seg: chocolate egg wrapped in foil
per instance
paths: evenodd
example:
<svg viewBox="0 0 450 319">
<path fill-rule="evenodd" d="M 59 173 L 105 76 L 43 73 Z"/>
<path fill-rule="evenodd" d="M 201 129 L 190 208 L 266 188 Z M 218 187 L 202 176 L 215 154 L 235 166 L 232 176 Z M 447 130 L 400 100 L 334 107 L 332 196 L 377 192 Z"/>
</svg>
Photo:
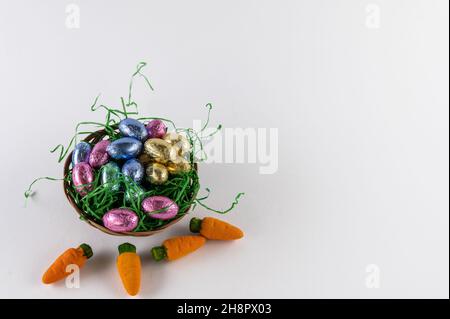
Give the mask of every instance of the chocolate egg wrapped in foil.
<svg viewBox="0 0 450 319">
<path fill-rule="evenodd" d="M 164 140 L 171 144 L 176 150 L 178 155 L 183 156 L 184 156 L 189 153 L 191 149 L 191 145 L 187 138 L 181 134 L 174 132 L 170 132 L 166 134 L 165 134 L 163 138 L 163 140 Z"/>
<path fill-rule="evenodd" d="M 167 130 L 167 128 L 163 121 L 156 119 L 147 123 L 146 128 L 148 133 L 148 137 L 151 138 L 161 138 L 166 134 Z"/>
<path fill-rule="evenodd" d="M 191 165 L 189 161 L 184 158 L 180 156 L 178 156 L 176 160 L 165 165 L 169 173 L 173 174 L 177 174 L 181 173 L 188 172 L 191 170 Z"/>
<path fill-rule="evenodd" d="M 177 155 L 177 151 L 173 148 L 171 144 L 164 140 L 157 138 L 151 138 L 146 141 L 144 145 L 144 153 L 150 156 L 153 161 L 163 164 L 167 163 L 176 159 Z"/>
<path fill-rule="evenodd" d="M 143 142 L 148 138 L 148 133 L 146 128 L 144 124 L 135 119 L 128 118 L 121 121 L 118 126 L 119 130 L 123 136 L 130 137 L 137 139 Z"/>
<path fill-rule="evenodd" d="M 72 182 L 75 187 L 76 191 L 82 196 L 84 196 L 93 189 L 92 181 L 94 181 L 94 172 L 90 165 L 87 163 L 82 162 L 75 165 L 72 171 Z"/>
<path fill-rule="evenodd" d="M 107 147 L 107 151 L 110 157 L 117 160 L 126 160 L 137 157 L 141 153 L 142 147 L 142 142 L 134 138 L 128 137 L 124 137 L 114 141 Z"/>
<path fill-rule="evenodd" d="M 142 187 L 138 185 L 135 185 L 132 187 L 127 188 L 124 192 L 124 197 L 125 203 L 129 204 L 132 202 L 138 202 L 143 199 L 143 198 L 145 191 Z"/>
<path fill-rule="evenodd" d="M 137 183 L 141 183 L 144 177 L 144 167 L 138 160 L 134 159 L 129 159 L 122 167 L 122 174 L 131 178 L 131 180 L 132 180 Z"/>
<path fill-rule="evenodd" d="M 144 167 L 145 167 L 153 161 L 151 157 L 148 154 L 144 153 L 143 153 L 138 156 L 139 163 L 140 161 L 141 163 Z"/>
<path fill-rule="evenodd" d="M 110 141 L 106 140 L 103 140 L 94 145 L 94 146 L 90 154 L 89 159 L 89 164 L 90 164 L 92 168 L 98 168 L 108 163 L 109 159 L 109 155 L 107 151 L 108 146 L 110 145 Z"/>
<path fill-rule="evenodd" d="M 112 231 L 117 232 L 128 232 L 132 231 L 137 227 L 139 220 L 138 215 L 130 209 L 122 208 L 116 208 L 118 209 L 113 209 L 104 214 L 102 220 L 105 227 Z"/>
<path fill-rule="evenodd" d="M 119 179 L 120 174 L 121 172 L 120 168 L 117 163 L 113 162 L 110 162 L 101 167 L 100 174 L 100 178 L 101 184 L 107 187 L 111 188 L 111 190 L 115 191 L 119 191 L 121 188 L 121 183 Z"/>
<path fill-rule="evenodd" d="M 72 154 L 72 163 L 73 167 L 79 163 L 88 163 L 91 151 L 91 145 L 88 143 L 83 141 L 83 142 L 78 143 L 75 147 Z"/>
<path fill-rule="evenodd" d="M 151 163 L 147 166 L 146 171 L 146 177 L 147 181 L 151 183 L 151 184 L 160 185 L 165 183 L 168 179 L 169 174 L 167 168 L 163 165 L 159 163 Z"/>
<path fill-rule="evenodd" d="M 173 218 L 177 215 L 179 209 L 176 203 L 169 198 L 164 196 L 152 196 L 144 199 L 141 203 L 142 209 L 149 217 L 157 219 L 165 220 Z M 152 213 L 155 211 L 159 211 L 160 210 L 165 210 L 157 213 Z"/>
</svg>

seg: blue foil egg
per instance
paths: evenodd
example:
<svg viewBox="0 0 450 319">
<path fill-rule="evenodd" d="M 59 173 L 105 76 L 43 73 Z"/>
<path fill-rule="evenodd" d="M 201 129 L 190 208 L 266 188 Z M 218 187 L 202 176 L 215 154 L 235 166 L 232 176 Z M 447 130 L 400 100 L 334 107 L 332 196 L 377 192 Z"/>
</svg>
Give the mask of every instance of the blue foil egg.
<svg viewBox="0 0 450 319">
<path fill-rule="evenodd" d="M 102 185 L 109 187 L 114 191 L 119 191 L 121 187 L 120 179 L 119 181 L 118 178 L 120 174 L 120 168 L 117 164 L 113 162 L 109 162 L 101 167 L 100 176 L 100 180 Z"/>
<path fill-rule="evenodd" d="M 122 167 L 122 174 L 129 177 L 138 184 L 141 183 L 144 177 L 144 168 L 143 166 L 138 160 L 134 159 L 129 159 Z"/>
<path fill-rule="evenodd" d="M 148 138 L 148 132 L 144 124 L 134 119 L 129 118 L 122 120 L 119 124 L 119 130 L 123 136 L 135 138 L 143 142 Z"/>
<path fill-rule="evenodd" d="M 142 147 L 142 142 L 134 138 L 128 137 L 123 137 L 113 142 L 107 147 L 107 151 L 110 157 L 117 160 L 126 160 L 137 157 L 141 153 Z"/>
<path fill-rule="evenodd" d="M 81 163 L 88 163 L 89 161 L 90 154 L 92 149 L 89 143 L 85 142 L 81 142 L 76 145 L 72 154 L 72 164 L 74 168 L 76 164 Z"/>
</svg>

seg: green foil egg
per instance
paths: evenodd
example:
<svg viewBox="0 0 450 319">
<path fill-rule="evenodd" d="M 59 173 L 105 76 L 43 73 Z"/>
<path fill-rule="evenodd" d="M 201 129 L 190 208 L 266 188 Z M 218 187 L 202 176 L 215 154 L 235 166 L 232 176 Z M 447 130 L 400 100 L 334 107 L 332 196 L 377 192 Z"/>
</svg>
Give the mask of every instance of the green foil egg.
<svg viewBox="0 0 450 319">
<path fill-rule="evenodd" d="M 121 184 L 119 178 L 121 172 L 120 168 L 117 163 L 111 162 L 110 162 L 101 167 L 101 177 L 100 175 L 102 185 L 106 187 L 110 187 L 113 191 L 119 191 L 121 188 Z"/>
</svg>

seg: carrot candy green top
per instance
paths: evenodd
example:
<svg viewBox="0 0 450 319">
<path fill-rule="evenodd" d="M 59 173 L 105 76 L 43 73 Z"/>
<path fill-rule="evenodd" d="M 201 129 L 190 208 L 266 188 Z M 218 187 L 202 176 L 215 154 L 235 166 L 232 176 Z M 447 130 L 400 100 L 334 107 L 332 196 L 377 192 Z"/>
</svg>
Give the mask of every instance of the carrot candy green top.
<svg viewBox="0 0 450 319">
<path fill-rule="evenodd" d="M 190 222 L 190 231 L 196 233 L 200 233 L 204 237 L 208 239 L 219 240 L 234 240 L 242 238 L 244 234 L 241 229 L 222 220 L 217 219 L 212 217 L 207 217 L 200 219 L 193 217 Z"/>
<path fill-rule="evenodd" d="M 92 257 L 93 256 L 93 252 L 91 248 L 88 244 L 84 243 L 82 243 L 81 245 L 80 243 L 79 249 L 80 247 L 83 251 L 84 256 L 88 259 Z"/>
<path fill-rule="evenodd" d="M 136 253 L 136 247 L 133 245 L 129 243 L 124 243 L 118 246 L 118 248 L 119 254 L 126 253 Z"/>
<path fill-rule="evenodd" d="M 195 217 L 193 217 L 190 222 L 189 228 L 190 226 L 190 231 L 194 233 L 199 233 L 201 228 L 202 221 L 203 220 Z"/>
<path fill-rule="evenodd" d="M 151 253 L 154 260 L 159 261 L 163 259 L 170 261 L 176 260 L 193 252 L 204 245 L 206 241 L 204 237 L 196 235 L 191 236 L 180 236 L 174 237 L 167 239 L 163 242 L 161 246 L 157 246 L 152 248 Z"/>
<path fill-rule="evenodd" d="M 166 248 L 163 246 L 156 246 L 151 249 L 151 253 L 154 260 L 156 261 L 160 261 L 166 258 L 167 256 Z"/>
</svg>

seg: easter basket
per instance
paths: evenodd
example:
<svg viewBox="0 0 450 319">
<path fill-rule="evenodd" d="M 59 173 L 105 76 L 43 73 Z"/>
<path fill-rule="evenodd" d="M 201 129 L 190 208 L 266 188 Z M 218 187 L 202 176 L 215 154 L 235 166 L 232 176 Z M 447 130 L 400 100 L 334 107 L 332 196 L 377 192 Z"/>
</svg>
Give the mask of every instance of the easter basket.
<svg viewBox="0 0 450 319">
<path fill-rule="evenodd" d="M 91 226 L 107 234 L 118 236 L 123 236 L 144 237 L 153 235 L 178 222 L 189 212 L 191 206 L 190 206 L 171 221 L 153 230 L 137 232 L 116 232 L 109 229 L 97 222 L 81 208 L 77 205 L 69 191 L 73 186 L 68 178 L 63 178 L 63 191 L 69 203 L 74 209 L 82 220 L 83 220 Z M 99 130 L 88 135 L 84 140 L 86 143 L 95 144 L 104 139 L 107 135 L 106 130 Z M 68 176 L 70 173 L 71 161 L 73 150 L 67 157 L 64 164 L 64 176 Z M 192 196 L 192 204 L 197 194 L 197 193 L 196 191 Z M 198 170 L 197 164 L 193 164 L 193 169 Z M 117 124 L 111 127 L 117 130 Z"/>
<path fill-rule="evenodd" d="M 143 77 L 152 91 L 153 89 L 148 79 L 141 71 L 146 63 L 140 62 L 131 78 L 127 101 L 121 97 L 121 108 L 114 108 L 98 103 L 99 95 L 91 106 L 91 111 L 106 110 L 106 118 L 104 122 L 81 122 L 77 124 L 74 135 L 67 146 L 57 145 L 51 152 L 59 151 L 59 162 L 64 162 L 63 178 L 42 177 L 33 181 L 25 193 L 26 199 L 33 193 L 32 186 L 39 180 L 63 181 L 63 190 L 67 200 L 82 220 L 91 226 L 109 235 L 141 237 L 155 234 L 178 222 L 190 211 L 198 205 L 210 211 L 222 214 L 229 212 L 238 204 L 239 197 L 244 193 L 238 193 L 230 207 L 225 210 L 212 209 L 203 202 L 209 197 L 209 189 L 206 187 L 207 194 L 197 198 L 200 188 L 197 163 L 206 160 L 206 153 L 203 147 L 203 141 L 209 139 L 221 129 L 221 124 L 211 132 L 207 132 L 212 105 L 207 103 L 208 116 L 202 128 L 198 131 L 191 128 L 179 128 L 169 119 L 150 117 L 140 117 L 137 104 L 132 98 L 133 79 L 137 76 Z M 80 135 L 86 135 L 81 142 L 77 142 Z M 94 130 L 89 130 L 84 126 L 94 126 Z M 115 170 L 112 178 L 111 168 Z"/>
</svg>

